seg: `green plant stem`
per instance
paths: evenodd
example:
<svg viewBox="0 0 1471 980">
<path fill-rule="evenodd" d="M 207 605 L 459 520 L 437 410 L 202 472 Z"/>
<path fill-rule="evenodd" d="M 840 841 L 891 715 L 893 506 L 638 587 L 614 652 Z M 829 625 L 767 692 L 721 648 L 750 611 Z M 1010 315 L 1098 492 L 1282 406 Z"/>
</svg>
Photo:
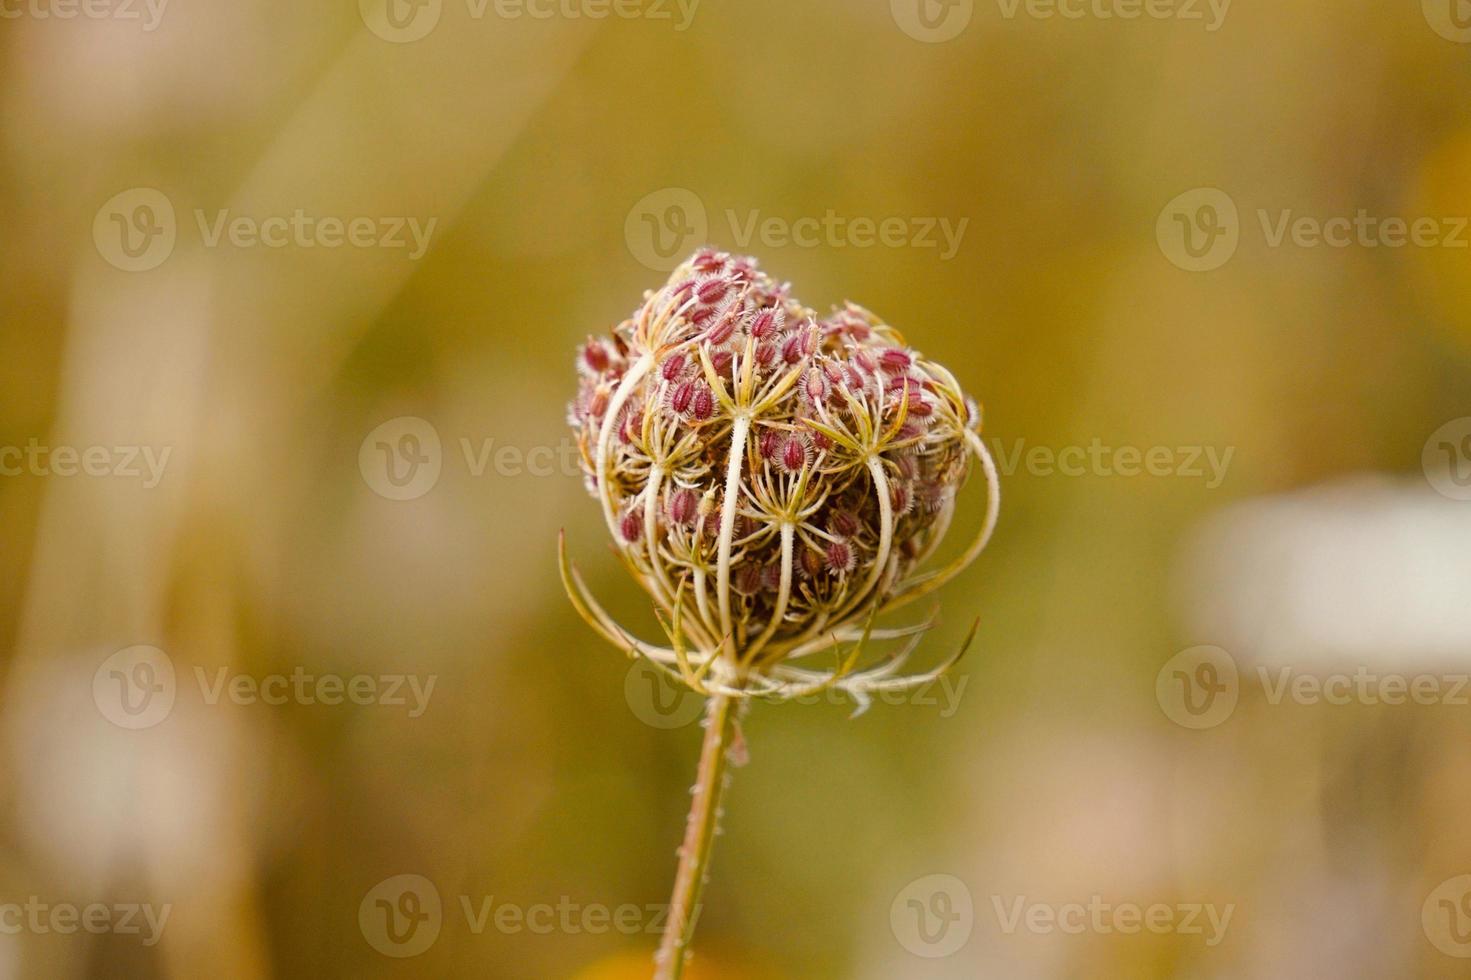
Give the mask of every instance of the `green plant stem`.
<svg viewBox="0 0 1471 980">
<path fill-rule="evenodd" d="M 733 700 L 726 695 L 712 695 L 708 703 L 702 751 L 683 843 L 679 851 L 679 862 L 664 933 L 656 959 L 655 980 L 679 980 L 683 975 L 699 912 L 699 903 L 706 879 L 720 812 L 720 801 L 728 776 L 728 755 L 735 729 L 736 713 Z"/>
</svg>

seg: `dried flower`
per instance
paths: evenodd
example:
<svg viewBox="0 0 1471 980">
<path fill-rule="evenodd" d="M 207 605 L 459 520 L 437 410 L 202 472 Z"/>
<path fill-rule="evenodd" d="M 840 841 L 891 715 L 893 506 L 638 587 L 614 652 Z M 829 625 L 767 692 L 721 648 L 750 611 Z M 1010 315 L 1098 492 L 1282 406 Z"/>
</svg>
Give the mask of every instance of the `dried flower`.
<svg viewBox="0 0 1471 980">
<path fill-rule="evenodd" d="M 706 740 L 658 975 L 677 976 L 689 940 L 692 909 L 708 856 L 727 756 L 736 736 L 737 705 L 753 697 L 782 701 L 830 689 L 845 693 L 863 710 L 875 692 L 904 690 L 927 684 L 956 661 L 971 641 L 935 670 L 903 677 L 897 668 L 931 624 L 875 630 L 874 619 L 935 590 L 970 565 L 989 541 L 1000 503 L 995 467 L 978 434 L 981 415 L 948 370 L 909 347 L 895 329 L 851 302 L 823 319 L 757 268 L 756 261 L 702 248 L 607 338 L 588 340 L 578 359 L 581 386 L 569 409 L 589 487 L 630 570 L 652 597 L 670 645 L 639 640 L 603 611 L 561 549 L 563 578 L 575 607 L 600 635 L 709 698 Z M 933 573 L 918 572 L 950 528 L 958 492 L 978 460 L 986 478 L 987 508 L 976 536 L 959 555 Z M 901 650 L 866 667 L 858 664 L 869 640 L 908 639 Z M 837 667 L 829 672 L 799 665 L 802 658 L 835 652 Z"/>
<path fill-rule="evenodd" d="M 590 618 L 603 635 L 671 669 L 700 693 L 787 698 L 827 682 L 865 704 L 869 679 L 891 689 L 907 679 L 857 670 L 825 675 L 790 665 L 792 660 L 862 638 L 867 620 L 931 591 L 967 565 L 984 546 L 994 522 L 997 500 L 995 473 L 975 428 L 980 417 L 948 370 L 909 347 L 899 333 L 866 309 L 850 303 L 823 319 L 747 260 L 704 248 L 682 266 L 607 338 L 590 338 L 579 359 L 581 386 L 570 412 L 593 493 L 635 573 L 677 633 L 665 646 L 632 641 L 624 629 L 596 612 Z M 979 535 L 958 559 L 936 575 L 916 576 L 916 566 L 939 545 L 974 459 L 985 467 L 990 500 Z M 707 520 L 695 520 L 705 500 Z"/>
</svg>

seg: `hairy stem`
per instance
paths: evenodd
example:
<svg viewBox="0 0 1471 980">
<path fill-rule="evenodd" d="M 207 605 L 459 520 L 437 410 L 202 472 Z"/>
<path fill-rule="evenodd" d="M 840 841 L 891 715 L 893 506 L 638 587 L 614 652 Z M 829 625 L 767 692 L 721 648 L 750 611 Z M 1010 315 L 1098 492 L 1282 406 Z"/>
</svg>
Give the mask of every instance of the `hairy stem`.
<svg viewBox="0 0 1471 980">
<path fill-rule="evenodd" d="M 706 878 L 720 814 L 720 801 L 727 779 L 728 762 L 727 756 L 735 730 L 735 709 L 732 697 L 716 694 L 709 699 L 702 751 L 683 843 L 679 851 L 679 862 L 664 933 L 656 959 L 655 980 L 678 980 L 683 974 L 699 912 L 699 903 Z"/>
</svg>

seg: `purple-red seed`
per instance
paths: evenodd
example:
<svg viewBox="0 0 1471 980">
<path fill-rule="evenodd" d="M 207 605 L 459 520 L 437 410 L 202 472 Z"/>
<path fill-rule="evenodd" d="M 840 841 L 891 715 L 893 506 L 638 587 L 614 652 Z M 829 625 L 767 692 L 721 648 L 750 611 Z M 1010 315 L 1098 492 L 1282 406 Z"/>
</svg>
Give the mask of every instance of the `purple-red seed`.
<svg viewBox="0 0 1471 980">
<path fill-rule="evenodd" d="M 849 538 L 856 534 L 858 529 L 858 523 L 856 517 L 851 513 L 845 510 L 838 509 L 831 512 L 828 519 L 828 529 L 830 533 L 842 538 Z"/>
<path fill-rule="evenodd" d="M 907 484 L 895 482 L 891 487 L 890 497 L 895 517 L 901 517 L 907 515 L 913 507 L 913 493 Z"/>
<path fill-rule="evenodd" d="M 708 386 L 701 382 L 696 384 L 690 411 L 692 418 L 699 421 L 707 420 L 713 415 L 714 407 L 713 395 Z"/>
<path fill-rule="evenodd" d="M 880 355 L 880 362 L 886 370 L 897 372 L 906 371 L 912 366 L 912 359 L 908 353 L 895 347 L 883 351 Z"/>
<path fill-rule="evenodd" d="M 804 376 L 802 383 L 802 394 L 809 402 L 818 403 L 825 401 L 831 393 L 831 383 L 823 372 L 816 368 L 810 368 Z"/>
<path fill-rule="evenodd" d="M 600 374 L 607 371 L 611 364 L 611 358 L 606 346 L 600 341 L 590 339 L 584 347 L 582 354 L 584 363 L 589 370 L 595 374 Z"/>
<path fill-rule="evenodd" d="M 764 428 L 758 439 L 758 450 L 762 459 L 774 460 L 781 448 L 783 440 L 783 435 L 779 430 L 772 428 Z"/>
<path fill-rule="evenodd" d="M 734 585 L 737 591 L 744 595 L 753 595 L 760 591 L 762 576 L 762 566 L 752 563 L 745 563 L 736 568 L 734 578 Z"/>
<path fill-rule="evenodd" d="M 678 415 L 685 416 L 689 414 L 694 399 L 696 383 L 692 380 L 686 380 L 675 385 L 669 393 L 669 405 L 672 411 Z"/>
<path fill-rule="evenodd" d="M 727 311 L 712 325 L 706 333 L 705 338 L 710 345 L 719 346 L 728 342 L 735 332 L 737 324 L 736 319 Z"/>
<path fill-rule="evenodd" d="M 788 472 L 797 472 L 806 465 L 808 457 L 808 450 L 806 445 L 799 436 L 793 435 L 788 437 L 782 445 L 779 458 L 780 467 Z"/>
<path fill-rule="evenodd" d="M 768 309 L 757 314 L 750 325 L 750 333 L 759 340 L 766 339 L 779 331 L 780 323 L 780 310 Z"/>
<path fill-rule="evenodd" d="M 815 578 L 823 571 L 825 564 L 825 555 L 809 548 L 803 550 L 800 559 L 800 565 L 804 573 L 810 578 Z"/>
<path fill-rule="evenodd" d="M 680 488 L 670 496 L 668 504 L 668 513 L 671 521 L 677 525 L 686 526 L 692 525 L 697 514 L 698 508 L 698 497 L 693 490 L 686 488 Z"/>
<path fill-rule="evenodd" d="M 843 574 L 849 572 L 855 567 L 856 561 L 852 547 L 846 541 L 834 541 L 828 543 L 825 554 L 826 565 L 830 571 L 836 574 Z"/>
<path fill-rule="evenodd" d="M 732 284 L 729 280 L 722 277 L 714 277 L 699 284 L 694 293 L 699 303 L 708 305 L 716 303 L 725 296 Z"/>
</svg>

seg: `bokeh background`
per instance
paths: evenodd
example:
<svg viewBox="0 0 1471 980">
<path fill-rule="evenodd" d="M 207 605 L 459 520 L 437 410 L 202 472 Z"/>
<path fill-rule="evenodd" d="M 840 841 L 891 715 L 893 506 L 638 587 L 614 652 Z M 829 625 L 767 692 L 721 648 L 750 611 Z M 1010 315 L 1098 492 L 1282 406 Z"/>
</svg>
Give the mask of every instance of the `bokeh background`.
<svg viewBox="0 0 1471 980">
<path fill-rule="evenodd" d="M 942 657 L 980 615 L 980 638 L 947 687 L 905 704 L 755 706 L 744 724 L 751 762 L 734 776 L 693 972 L 698 978 L 1471 977 L 1471 705 L 1471 439 L 1471 7 L 1462 0 L 1198 2 L 1045 6 L 1006 0 L 517 4 L 176 0 L 157 6 L 11 0 L 0 24 L 0 448 L 0 638 L 0 977 L 637 977 L 647 975 L 698 746 L 697 714 L 592 636 L 562 597 L 554 559 L 558 529 L 608 606 L 648 633 L 654 621 L 608 548 L 600 517 L 564 454 L 574 346 L 628 314 L 668 258 L 702 242 L 751 253 L 813 307 L 853 299 L 881 313 L 978 396 L 1005 475 L 1002 521 L 991 549 L 942 596 L 926 656 Z M 369 685 L 365 704 L 232 696 L 276 675 Z M 1114 911 L 1074 933 L 1039 925 L 1071 904 L 1170 908 L 1164 928 L 1128 934 Z M 1362 213 L 1375 220 L 1431 218 L 1422 242 L 1392 247 L 1378 229 L 1323 244 L 1311 223 Z M 1371 678 L 1338 705 L 1278 683 L 1356 674 Z M 1384 704 L 1393 677 L 1422 681 L 1430 703 Z M 415 484 L 390 482 L 379 445 L 401 448 Z M 129 903 L 169 912 L 160 930 L 122 920 Z M 1218 934 L 1179 907 L 1232 911 Z M 956 534 L 975 528 L 982 495 L 973 486 Z M 105 905 L 95 933 L 62 916 Z M 1047 462 L 1096 445 L 1100 455 L 1062 470 Z M 1161 449 L 1146 472 L 1119 448 Z M 863 223 L 900 219 L 886 242 Z"/>
</svg>

